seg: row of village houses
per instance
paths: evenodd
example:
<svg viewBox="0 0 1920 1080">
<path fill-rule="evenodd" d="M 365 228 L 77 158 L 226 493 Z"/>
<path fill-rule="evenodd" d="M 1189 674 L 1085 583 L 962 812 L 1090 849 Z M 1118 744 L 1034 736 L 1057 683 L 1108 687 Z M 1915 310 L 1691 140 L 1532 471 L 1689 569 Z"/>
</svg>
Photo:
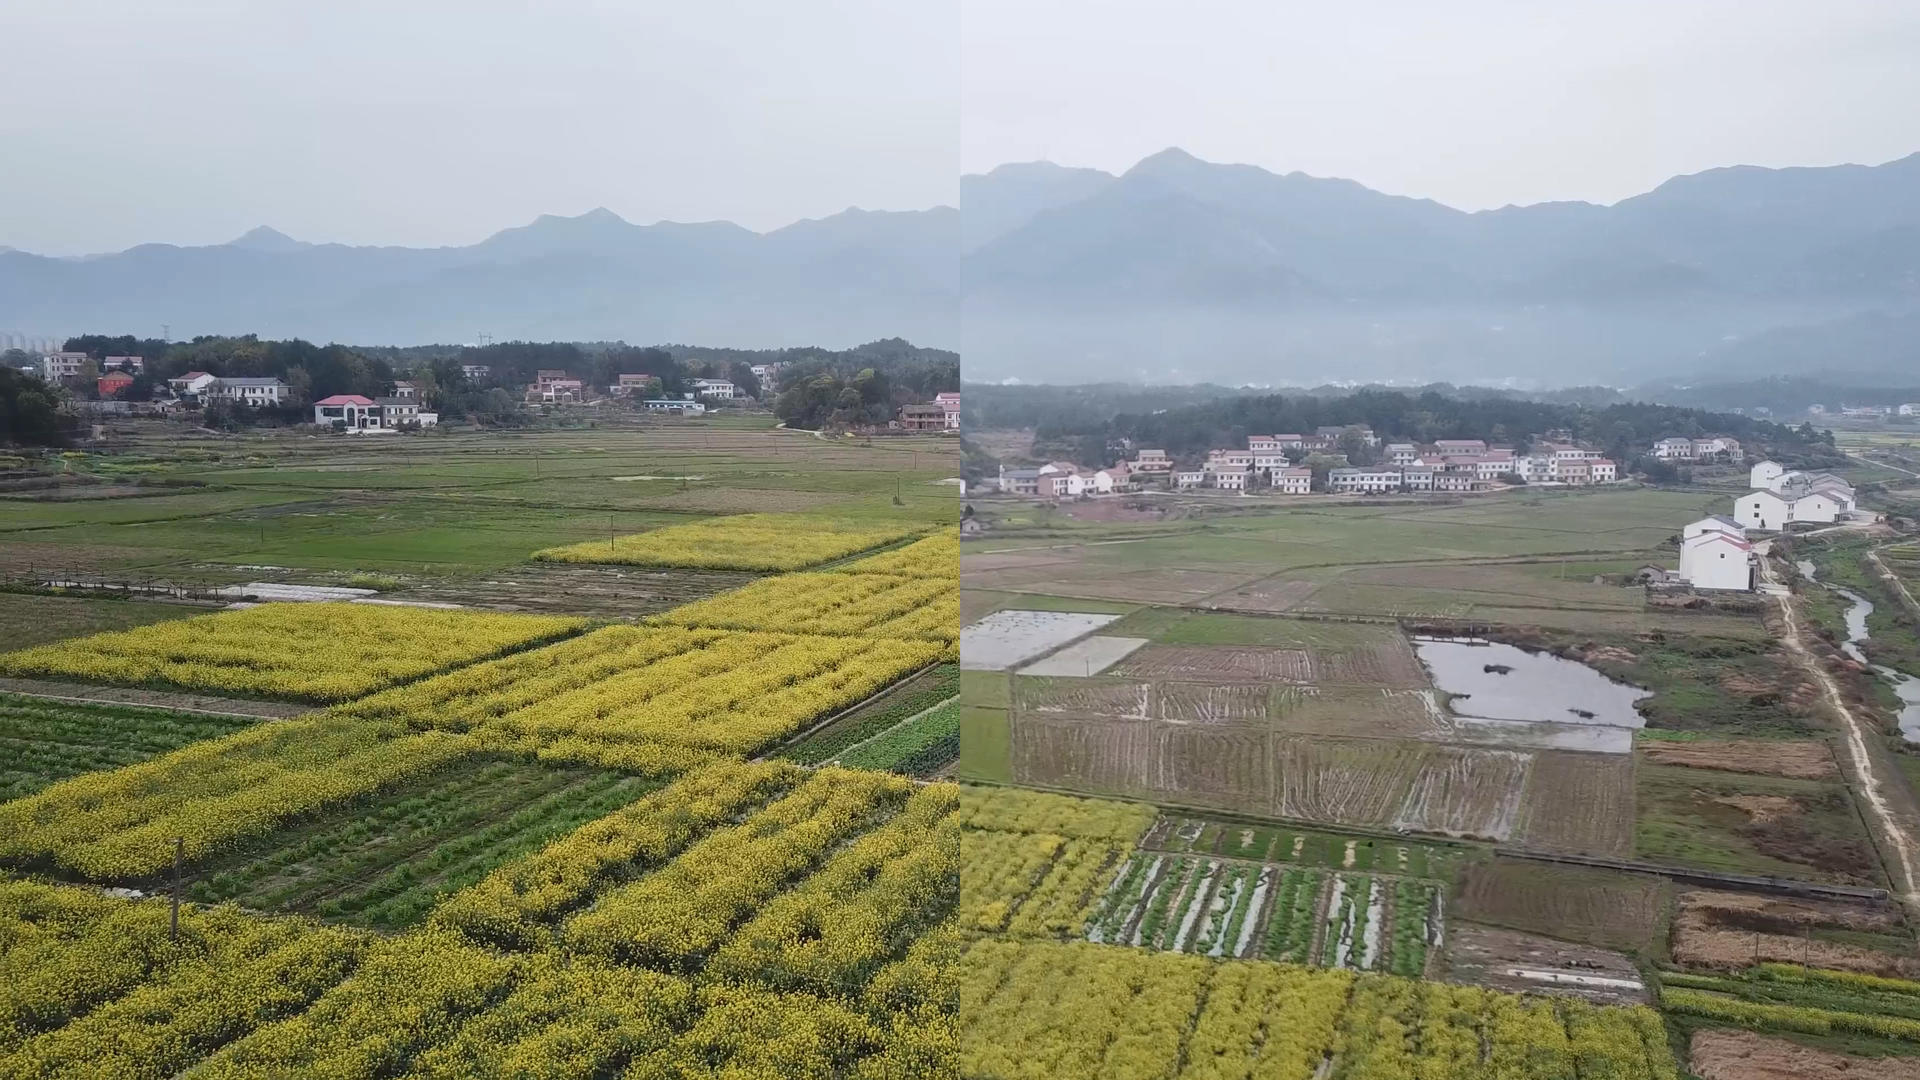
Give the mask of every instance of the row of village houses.
<svg viewBox="0 0 1920 1080">
<path fill-rule="evenodd" d="M 1733 515 L 1715 515 L 1690 523 L 1683 528 L 1678 570 L 1668 580 L 1699 590 L 1749 591 L 1755 584 L 1754 547 L 1748 531 L 1783 532 L 1796 525 L 1824 525 L 1872 514 L 1859 510 L 1854 489 L 1843 479 L 1831 473 L 1794 471 L 1770 460 L 1754 464 L 1748 473 L 1752 492 L 1736 498 Z"/>
<path fill-rule="evenodd" d="M 1001 491 L 1056 498 L 1160 486 L 1179 490 L 1208 489 L 1243 492 L 1262 489 L 1282 494 L 1309 494 L 1313 489 L 1313 470 L 1295 463 L 1289 452 L 1325 453 L 1335 449 L 1350 432 L 1376 448 L 1382 442 L 1367 428 L 1321 428 L 1312 436 L 1289 434 L 1249 437 L 1246 450 L 1210 449 L 1204 466 L 1177 466 L 1162 449 L 1140 449 L 1133 460 L 1091 472 L 1062 461 L 1030 469 L 1002 469 Z M 1589 485 L 1611 483 L 1620 479 L 1618 466 L 1598 451 L 1571 445 L 1549 445 L 1528 456 L 1473 440 L 1438 440 L 1432 444 L 1390 443 L 1381 448 L 1382 464 L 1367 466 L 1342 466 L 1328 469 L 1326 490 L 1333 493 L 1380 494 L 1404 491 L 1467 492 L 1488 489 L 1497 483 L 1518 479 L 1531 484 Z"/>
</svg>

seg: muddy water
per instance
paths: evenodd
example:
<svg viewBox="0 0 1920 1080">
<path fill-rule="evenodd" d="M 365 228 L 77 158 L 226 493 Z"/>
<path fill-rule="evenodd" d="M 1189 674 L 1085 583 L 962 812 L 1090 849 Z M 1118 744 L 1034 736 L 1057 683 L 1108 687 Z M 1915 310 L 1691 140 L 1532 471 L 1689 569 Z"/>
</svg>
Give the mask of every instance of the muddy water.
<svg viewBox="0 0 1920 1080">
<path fill-rule="evenodd" d="M 1870 638 L 1868 618 L 1874 610 L 1874 604 L 1865 597 L 1837 585 L 1822 583 L 1827 588 L 1849 601 L 1850 605 L 1844 616 L 1848 637 L 1841 647 L 1842 651 L 1857 662 L 1871 668 L 1888 681 L 1903 704 L 1897 718 L 1899 728 L 1904 738 L 1911 742 L 1920 742 L 1920 679 L 1889 667 L 1873 664 L 1866 655 L 1862 647 Z M 1810 561 L 1803 560 L 1797 563 L 1800 573 L 1809 580 L 1817 581 L 1815 565 Z"/>
<path fill-rule="evenodd" d="M 1587 665 L 1543 652 L 1532 652 L 1502 643 L 1446 641 L 1416 638 L 1413 646 L 1432 675 L 1436 686 L 1452 695 L 1451 708 L 1459 716 L 1493 720 L 1525 721 L 1638 729 L 1646 723 L 1634 705 L 1652 692 L 1611 680 Z"/>
</svg>

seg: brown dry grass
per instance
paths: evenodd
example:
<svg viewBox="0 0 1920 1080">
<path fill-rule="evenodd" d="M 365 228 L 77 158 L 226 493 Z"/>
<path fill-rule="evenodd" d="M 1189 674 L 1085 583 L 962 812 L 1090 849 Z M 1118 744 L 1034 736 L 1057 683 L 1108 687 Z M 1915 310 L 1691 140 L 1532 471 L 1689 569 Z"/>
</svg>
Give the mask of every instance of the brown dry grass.
<svg viewBox="0 0 1920 1080">
<path fill-rule="evenodd" d="M 1557 751 L 1538 753 L 1522 804 L 1517 833 L 1525 847 L 1560 852 L 1629 858 L 1633 849 L 1636 797 L 1633 764 L 1630 756 Z"/>
<path fill-rule="evenodd" d="M 1911 978 L 1920 974 L 1920 958 L 1811 936 L 1815 929 L 1835 929 L 1859 933 L 1898 935 L 1901 931 L 1900 919 L 1892 908 L 1701 890 L 1681 894 L 1671 940 L 1672 958 L 1683 966 L 1730 970 L 1759 962 L 1774 961 Z"/>
<path fill-rule="evenodd" d="M 1642 756 L 1651 763 L 1715 770 L 1813 780 L 1837 779 L 1839 771 L 1827 744 L 1817 740 L 1732 740 L 1650 741 L 1641 744 Z"/>
<path fill-rule="evenodd" d="M 1836 1053 L 1746 1031 L 1707 1028 L 1693 1033 L 1688 1054 L 1690 1070 L 1704 1080 L 1920 1080 L 1920 1059 L 1902 1057 L 1890 1058 L 1866 1058 Z"/>
<path fill-rule="evenodd" d="M 1461 885 L 1459 913 L 1461 918 L 1599 946 L 1646 952 L 1657 942 L 1666 913 L 1669 884 L 1660 877 L 1508 859 L 1496 859 L 1472 865 Z"/>
</svg>

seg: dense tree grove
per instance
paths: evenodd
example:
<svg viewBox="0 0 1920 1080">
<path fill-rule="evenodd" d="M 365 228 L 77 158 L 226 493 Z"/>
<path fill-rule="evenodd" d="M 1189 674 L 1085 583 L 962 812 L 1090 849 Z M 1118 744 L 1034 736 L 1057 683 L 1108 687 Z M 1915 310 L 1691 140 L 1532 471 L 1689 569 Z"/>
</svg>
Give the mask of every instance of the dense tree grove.
<svg viewBox="0 0 1920 1080">
<path fill-rule="evenodd" d="M 1387 441 L 1430 442 L 1437 439 L 1475 438 L 1522 448 L 1549 432 L 1563 431 L 1624 463 L 1635 462 L 1657 438 L 1727 434 L 1777 455 L 1814 464 L 1836 458 L 1831 435 L 1742 416 L 1645 403 L 1616 404 L 1599 408 L 1499 397 L 1468 399 L 1428 392 L 1413 396 L 1395 391 L 1365 390 L 1339 397 L 1269 395 L 1240 397 L 1150 412 L 1057 419 L 1036 427 L 1036 443 L 1077 448 L 1081 464 L 1101 465 L 1128 447 L 1162 447 L 1177 458 L 1196 458 L 1212 447 L 1244 446 L 1248 434 L 1312 433 L 1321 426 L 1367 426 Z"/>
<path fill-rule="evenodd" d="M 62 446 L 68 441 L 69 420 L 59 410 L 59 392 L 34 376 L 25 374 L 10 367 L 0 367 L 0 444 Z"/>
</svg>

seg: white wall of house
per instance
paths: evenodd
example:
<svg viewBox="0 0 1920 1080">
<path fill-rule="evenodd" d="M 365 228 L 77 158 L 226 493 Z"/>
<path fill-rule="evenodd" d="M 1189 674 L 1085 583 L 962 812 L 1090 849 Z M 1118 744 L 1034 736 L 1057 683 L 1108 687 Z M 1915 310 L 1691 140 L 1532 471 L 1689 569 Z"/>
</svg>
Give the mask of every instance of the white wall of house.
<svg viewBox="0 0 1920 1080">
<path fill-rule="evenodd" d="M 1724 533 L 1708 532 L 1686 541 L 1681 550 L 1679 572 L 1695 589 L 1749 591 L 1752 585 L 1752 572 L 1748 549 L 1744 543 L 1736 543 Z"/>
<path fill-rule="evenodd" d="M 1767 460 L 1754 464 L 1750 469 L 1750 487 L 1757 490 L 1777 490 L 1777 486 L 1788 470 L 1778 462 Z"/>
<path fill-rule="evenodd" d="M 1772 491 L 1759 490 L 1736 499 L 1733 517 L 1742 526 L 1749 529 L 1779 531 L 1792 521 L 1790 504 Z"/>
</svg>

